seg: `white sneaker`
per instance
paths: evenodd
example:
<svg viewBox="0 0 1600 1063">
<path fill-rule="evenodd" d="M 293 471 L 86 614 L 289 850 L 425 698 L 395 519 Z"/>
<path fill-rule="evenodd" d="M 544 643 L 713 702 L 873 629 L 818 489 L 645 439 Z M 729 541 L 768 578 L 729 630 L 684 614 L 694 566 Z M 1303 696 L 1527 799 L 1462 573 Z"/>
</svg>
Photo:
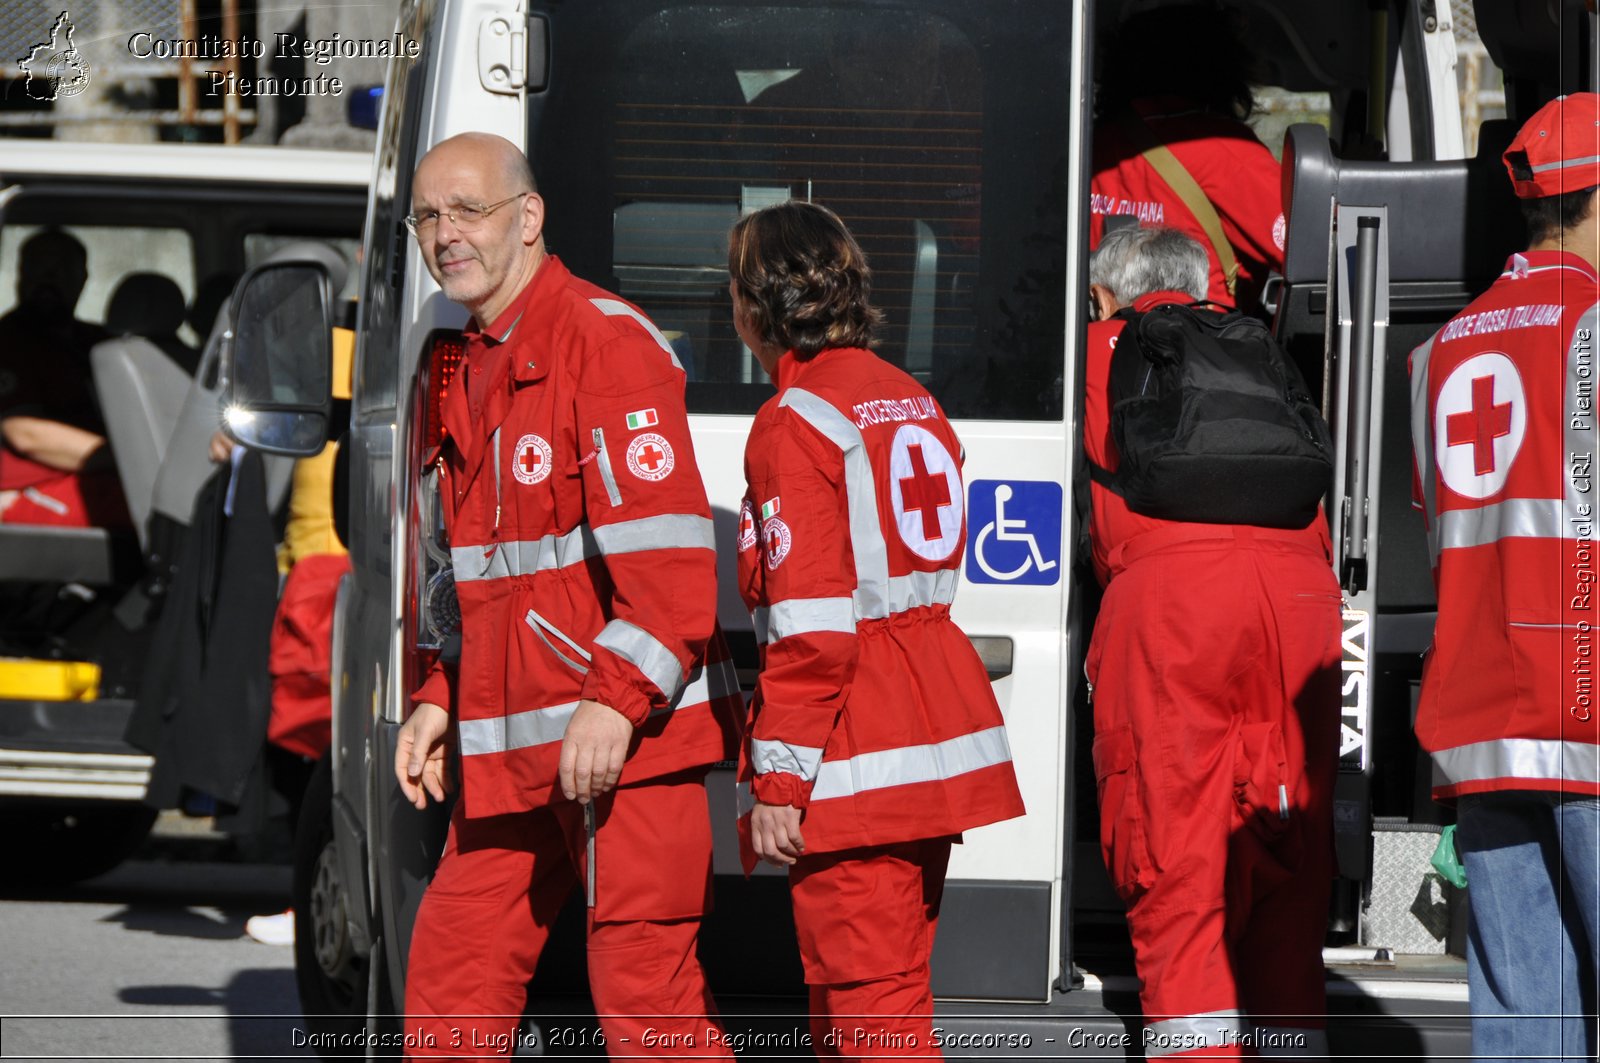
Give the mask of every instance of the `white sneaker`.
<svg viewBox="0 0 1600 1063">
<path fill-rule="evenodd" d="M 290 909 L 280 913 L 254 916 L 247 920 L 244 928 L 246 935 L 261 943 L 278 946 L 292 946 L 295 940 L 294 910 Z"/>
</svg>

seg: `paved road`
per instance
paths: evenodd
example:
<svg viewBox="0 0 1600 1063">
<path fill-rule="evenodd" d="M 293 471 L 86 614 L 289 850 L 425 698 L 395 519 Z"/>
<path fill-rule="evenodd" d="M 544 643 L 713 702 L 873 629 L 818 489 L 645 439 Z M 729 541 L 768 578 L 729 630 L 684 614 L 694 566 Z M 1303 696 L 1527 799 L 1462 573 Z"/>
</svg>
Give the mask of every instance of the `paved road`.
<svg viewBox="0 0 1600 1063">
<path fill-rule="evenodd" d="M 105 876 L 55 893 L 0 896 L 0 1059 L 217 1059 L 307 1057 L 314 1053 L 295 1043 L 300 1023 L 291 948 L 262 945 L 242 935 L 244 922 L 252 914 L 283 909 L 287 902 L 290 875 L 287 867 L 197 860 L 172 844 L 154 847 Z"/>
</svg>

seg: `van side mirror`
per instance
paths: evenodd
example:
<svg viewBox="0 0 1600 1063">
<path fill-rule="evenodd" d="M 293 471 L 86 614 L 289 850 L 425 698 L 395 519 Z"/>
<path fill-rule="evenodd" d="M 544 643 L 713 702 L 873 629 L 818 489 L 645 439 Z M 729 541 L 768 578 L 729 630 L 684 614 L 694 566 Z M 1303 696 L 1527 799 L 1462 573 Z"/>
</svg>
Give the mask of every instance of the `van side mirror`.
<svg viewBox="0 0 1600 1063">
<path fill-rule="evenodd" d="M 331 415 L 331 291 L 327 270 L 320 264 L 303 261 L 268 262 L 252 269 L 236 289 L 231 309 L 231 339 L 224 344 L 221 365 L 224 431 L 234 442 L 268 453 L 302 457 L 318 454 L 325 444 Z"/>
</svg>

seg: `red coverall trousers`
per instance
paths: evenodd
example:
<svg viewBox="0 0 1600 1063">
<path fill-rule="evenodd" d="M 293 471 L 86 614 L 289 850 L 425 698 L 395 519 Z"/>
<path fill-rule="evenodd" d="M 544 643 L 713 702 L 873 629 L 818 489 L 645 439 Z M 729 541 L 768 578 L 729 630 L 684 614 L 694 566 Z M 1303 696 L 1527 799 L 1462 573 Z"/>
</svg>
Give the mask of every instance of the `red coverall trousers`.
<svg viewBox="0 0 1600 1063">
<path fill-rule="evenodd" d="M 439 867 L 422 900 L 413 931 L 406 986 L 406 1035 L 424 1043 L 408 1049 L 411 1057 L 510 1055 L 526 1001 L 526 989 L 559 912 L 573 891 L 587 889 L 587 835 L 583 808 L 573 801 L 527 812 L 467 820 L 458 802 Z M 595 906 L 589 910 L 587 946 L 589 978 L 595 1008 L 611 1054 L 639 1059 L 731 1055 L 722 1042 L 706 1036 L 721 1027 L 694 948 L 701 919 L 709 905 L 712 844 L 703 768 L 620 788 L 596 800 Z"/>
<path fill-rule="evenodd" d="M 1333 868 L 1331 802 L 1336 765 L 1339 703 L 1339 590 L 1322 551 L 1275 537 L 1285 533 L 1222 528 L 1223 539 L 1180 542 L 1160 530 L 1137 538 L 1118 556 L 1088 654 L 1096 732 L 1093 753 L 1100 804 L 1102 851 L 1114 884 L 1126 904 L 1141 989 L 1146 1055 L 1251 1056 L 1256 1044 L 1272 1054 L 1323 1054 L 1325 999 L 1321 954 Z"/>
<path fill-rule="evenodd" d="M 790 872 L 791 892 L 802 963 L 809 988 L 813 1048 L 821 1058 L 858 1059 L 888 1056 L 939 1056 L 932 1042 L 933 1005 L 929 966 L 952 840 L 947 837 L 802 856 Z"/>
</svg>

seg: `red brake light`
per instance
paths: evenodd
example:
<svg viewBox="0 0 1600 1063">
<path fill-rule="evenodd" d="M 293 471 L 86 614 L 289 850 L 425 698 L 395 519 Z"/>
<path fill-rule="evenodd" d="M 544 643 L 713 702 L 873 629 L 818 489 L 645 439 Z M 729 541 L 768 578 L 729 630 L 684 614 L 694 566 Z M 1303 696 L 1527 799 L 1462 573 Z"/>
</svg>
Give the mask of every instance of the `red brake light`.
<svg viewBox="0 0 1600 1063">
<path fill-rule="evenodd" d="M 456 371 L 465 355 L 465 339 L 458 333 L 440 333 L 431 340 L 426 371 L 425 384 L 423 429 L 421 442 L 424 455 L 436 447 L 443 438 L 444 430 L 442 414 L 444 401 Z"/>
</svg>

